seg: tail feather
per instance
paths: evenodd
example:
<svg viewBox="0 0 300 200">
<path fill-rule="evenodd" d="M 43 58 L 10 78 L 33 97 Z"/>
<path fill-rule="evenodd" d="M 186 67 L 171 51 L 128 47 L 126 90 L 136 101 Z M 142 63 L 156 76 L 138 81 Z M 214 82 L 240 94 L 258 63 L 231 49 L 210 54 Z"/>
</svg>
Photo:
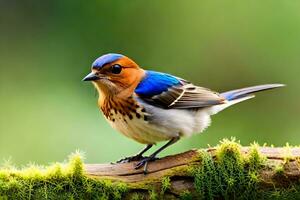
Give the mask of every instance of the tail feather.
<svg viewBox="0 0 300 200">
<path fill-rule="evenodd" d="M 264 85 L 261 85 L 244 88 L 233 90 L 219 94 L 227 100 L 226 103 L 213 106 L 208 108 L 207 110 L 210 115 L 213 115 L 233 105 L 246 100 L 250 99 L 254 97 L 254 95 L 253 93 L 261 91 L 286 86 L 282 84 L 268 84 Z"/>
<path fill-rule="evenodd" d="M 226 100 L 230 101 L 242 98 L 254 93 L 261 91 L 272 89 L 285 86 L 284 84 L 264 84 L 266 85 L 261 85 L 249 87 L 233 90 L 222 93 L 221 94 Z"/>
</svg>

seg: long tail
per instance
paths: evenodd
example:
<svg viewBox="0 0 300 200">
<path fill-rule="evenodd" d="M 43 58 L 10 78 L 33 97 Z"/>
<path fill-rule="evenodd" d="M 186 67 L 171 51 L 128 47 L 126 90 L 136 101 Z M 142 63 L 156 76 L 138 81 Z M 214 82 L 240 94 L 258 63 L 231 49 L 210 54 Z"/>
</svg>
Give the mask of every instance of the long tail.
<svg viewBox="0 0 300 200">
<path fill-rule="evenodd" d="M 264 84 L 266 85 L 261 85 L 249 87 L 244 88 L 240 89 L 232 90 L 227 92 L 221 93 L 221 97 L 222 95 L 226 100 L 230 101 L 242 98 L 250 95 L 257 92 L 267 90 L 276 88 L 286 86 L 283 84 Z"/>
<path fill-rule="evenodd" d="M 255 93 L 261 91 L 272 89 L 285 86 L 284 84 L 264 84 L 266 85 L 261 85 L 243 88 L 229 91 L 219 94 L 227 100 L 228 101 L 224 104 L 213 106 L 211 110 L 210 109 L 211 114 L 215 114 L 228 107 L 235 104 L 252 98 L 256 96 L 252 93 Z"/>
</svg>

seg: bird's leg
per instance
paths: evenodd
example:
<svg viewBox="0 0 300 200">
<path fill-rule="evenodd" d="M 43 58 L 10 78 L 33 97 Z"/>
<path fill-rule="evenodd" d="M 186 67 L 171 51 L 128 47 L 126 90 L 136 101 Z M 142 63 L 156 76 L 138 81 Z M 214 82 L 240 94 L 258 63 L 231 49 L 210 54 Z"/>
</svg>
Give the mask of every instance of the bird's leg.
<svg viewBox="0 0 300 200">
<path fill-rule="evenodd" d="M 156 160 L 156 155 L 158 154 L 163 150 L 169 146 L 173 144 L 179 140 L 179 137 L 175 137 L 173 138 L 160 148 L 157 150 L 152 154 L 148 157 L 145 158 L 139 162 L 137 164 L 135 168 L 136 169 L 138 169 L 144 166 L 144 174 L 147 174 L 147 170 L 148 164 L 151 160 L 152 161 Z"/>
<path fill-rule="evenodd" d="M 124 158 L 116 162 L 117 163 L 125 163 L 133 161 L 138 161 L 142 159 L 143 157 L 144 159 L 143 154 L 147 151 L 154 145 L 150 144 L 149 144 L 137 154 L 133 156 Z"/>
</svg>

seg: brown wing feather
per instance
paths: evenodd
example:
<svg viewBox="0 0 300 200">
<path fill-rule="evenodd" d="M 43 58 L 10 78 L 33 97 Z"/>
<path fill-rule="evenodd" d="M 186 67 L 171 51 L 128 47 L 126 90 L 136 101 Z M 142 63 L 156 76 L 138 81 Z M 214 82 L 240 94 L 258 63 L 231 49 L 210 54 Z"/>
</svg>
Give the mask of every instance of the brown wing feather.
<svg viewBox="0 0 300 200">
<path fill-rule="evenodd" d="M 225 99 L 219 95 L 219 93 L 211 91 L 209 89 L 193 85 L 192 83 L 186 82 L 182 82 L 182 85 L 174 86 L 170 88 L 166 91 L 158 95 L 156 95 L 150 98 L 141 98 L 148 102 L 166 108 L 198 108 L 221 104 L 224 103 Z"/>
</svg>

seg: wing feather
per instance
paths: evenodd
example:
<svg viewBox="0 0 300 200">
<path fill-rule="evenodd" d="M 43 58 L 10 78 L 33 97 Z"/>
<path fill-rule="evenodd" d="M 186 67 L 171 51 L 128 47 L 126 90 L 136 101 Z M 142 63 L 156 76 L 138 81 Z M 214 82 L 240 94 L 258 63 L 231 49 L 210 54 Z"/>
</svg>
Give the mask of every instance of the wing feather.
<svg viewBox="0 0 300 200">
<path fill-rule="evenodd" d="M 151 71 L 147 71 L 147 74 L 135 91 L 138 97 L 147 102 L 151 104 L 165 108 L 199 108 L 206 107 L 214 105 L 223 104 L 226 99 L 218 93 L 206 88 L 193 85 L 193 84 L 185 80 L 168 74 Z"/>
<path fill-rule="evenodd" d="M 149 102 L 155 103 L 155 104 L 165 108 L 199 108 L 204 107 L 221 104 L 224 103 L 225 99 L 219 95 L 219 93 L 211 91 L 211 90 L 202 87 L 196 86 L 190 83 L 186 84 L 183 83 L 183 85 L 178 85 L 170 87 L 167 91 L 165 91 L 160 94 L 149 97 L 143 97 L 141 98 Z"/>
</svg>

